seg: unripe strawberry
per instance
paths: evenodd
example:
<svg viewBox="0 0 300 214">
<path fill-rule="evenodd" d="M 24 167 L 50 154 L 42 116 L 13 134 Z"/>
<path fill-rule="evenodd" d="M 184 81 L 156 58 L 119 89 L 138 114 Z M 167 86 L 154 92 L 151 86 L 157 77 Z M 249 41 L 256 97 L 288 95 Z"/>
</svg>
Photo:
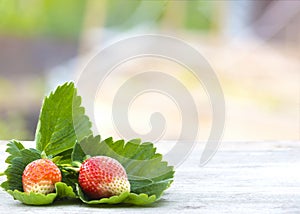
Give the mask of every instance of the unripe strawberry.
<svg viewBox="0 0 300 214">
<path fill-rule="evenodd" d="M 23 190 L 28 193 L 31 192 L 46 194 L 54 192 L 55 188 L 55 183 L 60 182 L 62 178 L 60 169 L 50 160 L 48 159 L 38 159 L 28 164 L 23 172 L 22 178 Z"/>
<path fill-rule="evenodd" d="M 104 156 L 95 156 L 97 157 L 92 157 L 83 162 L 80 168 L 79 173 L 79 184 L 85 194 L 91 199 L 98 199 L 115 195 L 119 195 L 125 192 L 130 192 L 130 184 L 128 180 L 126 172 L 122 165 L 116 160 L 112 158 Z"/>
</svg>

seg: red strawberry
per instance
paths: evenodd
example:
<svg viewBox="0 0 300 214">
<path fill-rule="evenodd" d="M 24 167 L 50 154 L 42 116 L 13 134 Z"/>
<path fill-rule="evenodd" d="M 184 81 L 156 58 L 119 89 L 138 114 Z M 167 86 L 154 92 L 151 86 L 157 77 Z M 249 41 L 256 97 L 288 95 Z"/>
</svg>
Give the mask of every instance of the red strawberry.
<svg viewBox="0 0 300 214">
<path fill-rule="evenodd" d="M 39 159 L 30 163 L 26 166 L 22 176 L 23 190 L 28 193 L 31 192 L 46 194 L 54 192 L 56 182 L 60 182 L 62 178 L 61 173 L 59 169 L 51 160 L 47 159 Z"/>
<path fill-rule="evenodd" d="M 122 165 L 116 160 L 112 158 L 104 156 L 97 156 L 88 159 L 82 163 L 79 172 L 79 184 L 85 194 L 91 199 L 99 199 L 105 197 L 109 197 L 115 195 L 119 195 L 125 192 L 130 192 L 130 184 L 127 178 L 126 172 Z"/>
</svg>

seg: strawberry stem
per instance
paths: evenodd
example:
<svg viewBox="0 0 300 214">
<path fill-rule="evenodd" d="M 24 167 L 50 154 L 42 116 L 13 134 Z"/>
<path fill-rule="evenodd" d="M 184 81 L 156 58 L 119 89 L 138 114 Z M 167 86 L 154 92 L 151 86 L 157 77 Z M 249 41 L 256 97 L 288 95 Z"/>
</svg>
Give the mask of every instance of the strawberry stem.
<svg viewBox="0 0 300 214">
<path fill-rule="evenodd" d="M 72 167 L 73 166 L 80 168 L 82 164 L 81 162 L 77 161 L 73 161 L 72 163 Z"/>
<path fill-rule="evenodd" d="M 63 169 L 67 170 L 76 171 L 74 172 L 79 172 L 80 168 L 70 166 L 66 166 L 64 167 L 63 168 Z"/>
<path fill-rule="evenodd" d="M 58 166 L 65 170 L 70 170 L 75 172 L 78 173 L 80 169 L 81 163 L 79 162 L 72 162 L 72 166 L 71 164 L 58 164 Z"/>
<path fill-rule="evenodd" d="M 47 155 L 46 155 L 45 151 L 42 151 L 41 156 L 42 159 L 47 159 Z"/>
</svg>

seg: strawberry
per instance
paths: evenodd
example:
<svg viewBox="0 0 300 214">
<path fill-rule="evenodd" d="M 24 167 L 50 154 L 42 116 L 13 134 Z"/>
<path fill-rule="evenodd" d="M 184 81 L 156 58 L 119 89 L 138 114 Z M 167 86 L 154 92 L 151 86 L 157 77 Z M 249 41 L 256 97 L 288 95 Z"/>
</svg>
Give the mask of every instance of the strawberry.
<svg viewBox="0 0 300 214">
<path fill-rule="evenodd" d="M 61 173 L 59 169 L 51 160 L 47 159 L 38 159 L 28 164 L 23 172 L 22 178 L 23 190 L 28 193 L 31 192 L 46 194 L 54 192 L 55 188 L 55 183 L 61 181 L 62 177 Z"/>
<path fill-rule="evenodd" d="M 79 184 L 84 193 L 91 199 L 98 199 L 111 196 L 118 195 L 125 192 L 130 192 L 130 184 L 127 178 L 126 172 L 122 165 L 116 160 L 112 158 L 105 156 L 96 156 L 90 158 L 83 162 L 80 168 L 79 173 Z"/>
</svg>

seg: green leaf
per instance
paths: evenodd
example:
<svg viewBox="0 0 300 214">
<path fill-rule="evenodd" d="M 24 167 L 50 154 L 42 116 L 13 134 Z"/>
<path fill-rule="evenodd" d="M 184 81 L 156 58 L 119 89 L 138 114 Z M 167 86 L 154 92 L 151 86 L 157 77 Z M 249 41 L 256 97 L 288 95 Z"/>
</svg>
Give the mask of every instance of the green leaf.
<svg viewBox="0 0 300 214">
<path fill-rule="evenodd" d="M 141 194 L 130 193 L 129 196 L 122 202 L 125 203 L 137 205 L 145 205 L 150 204 L 156 201 L 156 196 L 154 195 L 149 196 L 146 194 L 141 193 Z"/>
<path fill-rule="evenodd" d="M 109 198 L 104 198 L 97 200 L 89 200 L 87 196 L 84 194 L 82 190 L 78 184 L 76 184 L 77 193 L 79 197 L 84 203 L 91 204 L 115 204 L 124 203 L 138 205 L 145 205 L 150 204 L 156 201 L 156 196 L 154 195 L 150 196 L 150 197 L 146 194 L 137 194 L 133 193 L 125 192 L 118 196 L 113 196 Z"/>
<path fill-rule="evenodd" d="M 14 190 L 14 191 L 10 190 L 6 191 L 14 197 L 14 199 L 18 200 L 23 203 L 29 205 L 45 205 L 53 203 L 55 199 L 64 198 L 76 198 L 76 194 L 73 191 L 72 187 L 67 186 L 65 183 L 59 182 L 55 184 L 55 189 L 56 189 L 55 193 L 51 193 L 46 195 L 44 194 L 39 194 L 31 192 L 29 193 L 22 192 L 18 190 Z"/>
<path fill-rule="evenodd" d="M 37 159 L 41 159 L 41 155 L 39 151 L 34 149 L 24 149 L 23 145 L 19 142 L 15 141 L 12 141 L 7 145 L 8 147 L 6 151 L 10 154 L 6 160 L 7 163 L 10 163 L 5 171 L 5 173 L 7 177 L 7 181 L 6 181 L 0 185 L 6 190 L 16 190 L 23 191 L 22 182 L 22 175 L 25 168 L 29 163 Z"/>
<path fill-rule="evenodd" d="M 42 194 L 37 194 L 32 192 L 28 194 L 29 193 L 20 192 L 22 191 L 16 190 L 13 191 L 11 190 L 6 191 L 13 196 L 15 200 L 18 200 L 23 203 L 29 205 L 44 205 L 53 203 L 57 195 L 55 194 L 57 193 L 51 193 L 46 195 Z"/>
<path fill-rule="evenodd" d="M 74 146 L 74 147 L 71 157 L 73 162 L 78 161 L 78 162 L 82 162 L 86 159 L 86 155 L 82 149 L 79 143 L 76 143 Z M 95 141 L 95 143 L 99 142 L 100 141 Z M 93 140 L 92 138 L 91 140 Z"/>
<path fill-rule="evenodd" d="M 57 198 L 61 199 L 66 198 L 77 198 L 77 197 L 72 187 L 67 185 L 68 184 L 61 182 L 59 182 L 55 184 L 56 191 L 57 197 Z"/>
<path fill-rule="evenodd" d="M 104 198 L 97 200 L 89 200 L 85 195 L 78 184 L 76 184 L 76 187 L 79 198 L 85 203 L 90 204 L 117 204 L 121 203 L 128 197 L 130 193 L 129 192 L 125 192 L 118 196 L 113 196 L 109 198 Z"/>
<path fill-rule="evenodd" d="M 119 161 L 126 170 L 131 187 L 131 193 L 136 193 L 129 198 L 123 203 L 142 204 L 151 203 L 160 198 L 164 190 L 165 190 L 169 187 L 173 180 L 174 172 L 173 167 L 169 166 L 166 161 L 162 161 L 162 155 L 157 153 L 155 148 L 151 142 L 143 143 L 137 138 L 126 143 L 122 140 L 114 142 L 112 138 L 109 138 L 102 141 L 100 136 L 93 137 L 92 135 L 87 138 L 83 139 L 80 143 L 75 145 L 72 157 L 72 161 L 83 161 L 86 155 L 95 156 L 109 156 Z M 86 199 L 82 201 L 88 200 Z"/>
<path fill-rule="evenodd" d="M 86 136 L 92 135 L 91 127 L 91 123 L 86 115 L 83 107 L 81 107 L 81 97 L 77 95 L 77 90 L 74 86 L 74 83 L 66 83 L 63 85 L 58 87 L 55 92 L 52 92 L 49 96 L 45 98 L 41 111 L 38 125 L 36 133 L 36 147 L 38 150 L 43 151 L 49 156 L 63 156 L 62 162 L 65 163 L 70 162 L 71 158 L 72 149 L 76 141 L 81 141 Z"/>
<path fill-rule="evenodd" d="M 11 141 L 9 141 L 11 142 L 7 144 L 8 149 L 7 147 L 6 152 L 10 154 L 7 158 L 5 162 L 9 164 L 11 164 L 12 159 L 17 156 L 20 156 L 20 151 L 23 149 L 25 149 L 23 145 L 21 145 L 23 144 L 17 141 L 13 140 Z"/>
</svg>

